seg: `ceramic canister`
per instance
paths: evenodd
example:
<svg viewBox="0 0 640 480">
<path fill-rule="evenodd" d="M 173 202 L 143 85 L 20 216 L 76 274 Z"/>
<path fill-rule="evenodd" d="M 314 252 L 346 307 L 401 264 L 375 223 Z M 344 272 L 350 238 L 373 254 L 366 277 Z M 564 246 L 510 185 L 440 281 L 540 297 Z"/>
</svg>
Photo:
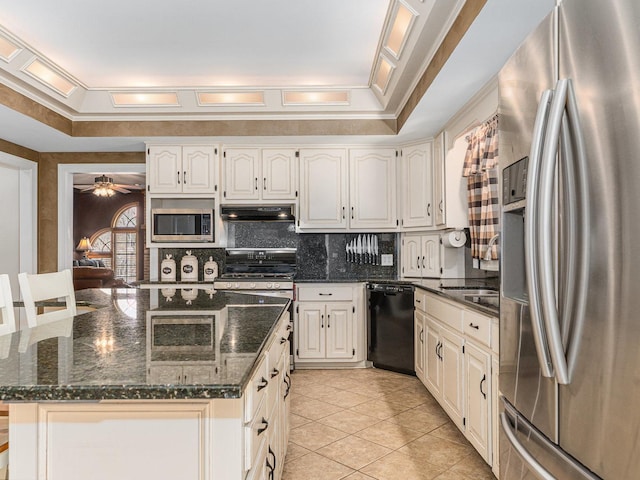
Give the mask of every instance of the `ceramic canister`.
<svg viewBox="0 0 640 480">
<path fill-rule="evenodd" d="M 165 259 L 161 263 L 161 281 L 165 282 L 176 281 L 176 263 L 171 254 L 167 254 Z"/>
<path fill-rule="evenodd" d="M 205 264 L 203 269 L 204 277 L 204 281 L 213 281 L 218 275 L 218 266 L 211 256 L 210 256 L 208 260 Z"/>
<path fill-rule="evenodd" d="M 181 262 L 181 281 L 198 281 L 198 261 L 196 257 L 190 253 L 192 251 L 186 251 L 186 255 L 182 257 Z"/>
</svg>

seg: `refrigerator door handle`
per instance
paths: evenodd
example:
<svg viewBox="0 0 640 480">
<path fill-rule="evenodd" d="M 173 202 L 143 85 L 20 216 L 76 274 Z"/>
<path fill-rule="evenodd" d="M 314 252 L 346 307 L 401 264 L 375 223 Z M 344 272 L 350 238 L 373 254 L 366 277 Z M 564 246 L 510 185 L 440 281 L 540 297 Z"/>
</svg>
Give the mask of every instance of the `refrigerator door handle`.
<svg viewBox="0 0 640 480">
<path fill-rule="evenodd" d="M 540 208 L 541 220 L 538 232 L 539 252 L 538 258 L 541 271 L 540 282 L 540 291 L 544 323 L 550 348 L 556 379 L 559 384 L 569 384 L 570 380 L 560 326 L 555 291 L 553 255 L 553 230 L 552 226 L 553 218 L 552 214 L 554 205 L 553 196 L 557 155 L 561 129 L 567 101 L 568 79 L 561 79 L 557 83 L 549 115 L 548 132 L 544 145 L 540 175 L 541 179 Z"/>
<path fill-rule="evenodd" d="M 572 303 L 575 307 L 570 339 L 567 352 L 567 360 L 569 377 L 570 379 L 579 349 L 585 317 L 588 289 L 588 276 L 590 244 L 590 201 L 587 159 L 585 143 L 580 123 L 576 98 L 571 80 L 567 80 L 567 102 L 566 109 L 568 122 L 573 142 L 575 169 L 577 176 L 576 186 L 579 209 L 576 209 L 576 217 L 572 220 L 579 225 L 580 232 L 577 238 L 578 248 L 571 252 L 574 256 L 579 256 L 577 264 L 576 286 L 574 295 L 564 300 Z"/>
<path fill-rule="evenodd" d="M 525 239 L 525 270 L 528 289 L 529 303 L 534 341 L 541 372 L 544 377 L 553 377 L 553 368 L 549 352 L 542 316 L 539 283 L 537 233 L 538 227 L 540 161 L 542 156 L 544 137 L 549 109 L 553 94 L 551 90 L 547 90 L 542 93 L 536 116 L 529 160 L 526 190 L 528 205 L 526 210 L 524 231 Z"/>
<path fill-rule="evenodd" d="M 557 480 L 554 476 L 546 470 L 518 440 L 506 413 L 502 412 L 500 415 L 501 426 L 509 442 L 521 458 L 527 465 L 532 473 L 540 480 Z"/>
</svg>

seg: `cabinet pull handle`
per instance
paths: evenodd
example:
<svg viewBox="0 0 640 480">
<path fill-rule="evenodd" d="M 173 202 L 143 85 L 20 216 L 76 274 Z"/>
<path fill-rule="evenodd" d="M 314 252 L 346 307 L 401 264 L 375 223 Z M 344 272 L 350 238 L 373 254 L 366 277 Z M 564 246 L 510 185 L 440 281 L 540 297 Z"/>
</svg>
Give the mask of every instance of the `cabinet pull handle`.
<svg viewBox="0 0 640 480">
<path fill-rule="evenodd" d="M 182 183 L 180 181 L 180 173 L 178 170 L 177 175 L 177 182 L 178 184 Z"/>
<path fill-rule="evenodd" d="M 280 373 L 278 369 L 274 368 L 273 367 L 273 371 L 271 373 L 271 378 L 274 378 L 275 377 Z"/>
<path fill-rule="evenodd" d="M 288 338 L 281 337 L 280 342 L 280 344 L 282 344 L 286 343 L 287 339 Z"/>
<path fill-rule="evenodd" d="M 430 217 L 431 215 L 431 203 L 428 203 L 427 208 L 427 216 Z"/>
<path fill-rule="evenodd" d="M 439 209 L 442 214 L 443 212 L 443 201 L 442 199 L 439 203 Z"/>
<path fill-rule="evenodd" d="M 417 259 L 417 265 L 416 263 L 417 269 L 418 269 L 422 268 L 420 266 L 420 256 L 418 256 Z"/>
<path fill-rule="evenodd" d="M 327 328 L 330 328 L 330 316 L 331 315 L 327 314 Z"/>
<path fill-rule="evenodd" d="M 416 300 L 415 299 L 416 303 L 421 303 L 421 300 L 417 299 Z"/>
<path fill-rule="evenodd" d="M 267 190 L 266 181 L 266 177 L 263 177 L 263 190 L 267 191 L 265 190 Z"/>
<path fill-rule="evenodd" d="M 486 374 L 484 374 L 479 386 L 480 387 L 480 391 L 485 399 L 487 398 L 487 394 L 483 391 L 483 384 L 486 380 Z"/>
<path fill-rule="evenodd" d="M 261 382 L 262 383 L 258 384 L 257 389 L 258 392 L 267 387 L 268 383 L 268 380 L 263 377 L 262 376 Z"/>
<path fill-rule="evenodd" d="M 321 328 L 324 328 L 324 315 L 321 315 Z"/>
<path fill-rule="evenodd" d="M 185 171 L 183 171 L 183 183 L 186 184 L 187 182 L 187 172 Z"/>
<path fill-rule="evenodd" d="M 423 343 L 424 341 L 423 336 L 424 330 L 421 329 L 419 337 L 420 338 L 420 342 Z"/>
<path fill-rule="evenodd" d="M 345 208 L 346 207 L 342 206 L 342 219 L 345 219 Z"/>
<path fill-rule="evenodd" d="M 269 445 L 268 451 L 268 455 L 271 455 L 273 458 L 273 467 L 271 467 L 267 459 L 267 466 L 271 468 L 269 474 L 269 480 L 274 480 L 275 476 L 274 478 L 275 471 L 277 467 L 277 459 L 275 454 L 271 448 Z"/>
<path fill-rule="evenodd" d="M 255 189 L 257 192 L 258 188 L 258 179 L 259 178 L 255 177 Z"/>
<path fill-rule="evenodd" d="M 261 423 L 265 426 L 263 427 L 262 427 L 257 430 L 257 433 L 258 437 L 260 435 L 268 429 L 269 425 L 268 421 L 263 417 Z"/>
<path fill-rule="evenodd" d="M 470 322 L 469 327 L 473 328 L 477 330 L 479 330 L 479 326 L 472 323 L 471 324 Z"/>
<path fill-rule="evenodd" d="M 351 210 L 351 219 L 354 219 L 354 208 L 352 205 Z"/>
<path fill-rule="evenodd" d="M 331 296 L 334 294 L 330 293 L 324 293 L 320 292 L 319 295 L 322 296 Z"/>
<path fill-rule="evenodd" d="M 423 256 L 422 259 L 422 267 L 424 270 L 425 266 L 425 256 Z"/>
<path fill-rule="evenodd" d="M 285 383 L 287 386 L 287 388 L 285 394 L 283 398 L 286 399 L 290 392 L 291 384 L 291 379 L 289 374 L 287 372 L 285 375 Z M 287 380 L 288 378 L 288 382 Z"/>
</svg>

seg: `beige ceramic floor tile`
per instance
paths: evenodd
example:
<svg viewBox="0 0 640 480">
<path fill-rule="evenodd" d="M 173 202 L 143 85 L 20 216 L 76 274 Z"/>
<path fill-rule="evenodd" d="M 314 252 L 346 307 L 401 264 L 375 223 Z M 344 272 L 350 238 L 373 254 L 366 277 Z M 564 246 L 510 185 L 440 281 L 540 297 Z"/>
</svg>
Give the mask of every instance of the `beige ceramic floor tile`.
<svg viewBox="0 0 640 480">
<path fill-rule="evenodd" d="M 399 449 L 400 452 L 410 456 L 420 457 L 432 464 L 447 468 L 451 467 L 465 458 L 473 451 L 473 447 L 463 445 L 427 434 L 411 442 Z"/>
<path fill-rule="evenodd" d="M 300 399 L 296 399 L 296 402 L 291 402 L 291 413 L 313 420 L 316 420 L 338 412 L 342 410 L 342 408 L 331 404 L 307 397 L 300 397 Z"/>
<path fill-rule="evenodd" d="M 471 445 L 468 441 L 457 427 L 457 426 L 450 421 L 448 421 L 440 427 L 430 432 L 431 435 L 467 446 Z"/>
<path fill-rule="evenodd" d="M 364 429 L 372 426 L 380 422 L 380 420 L 374 417 L 360 414 L 351 410 L 345 410 L 323 418 L 318 420 L 319 423 L 341 430 L 347 433 L 352 434 Z"/>
<path fill-rule="evenodd" d="M 408 407 L 413 408 L 426 403 L 431 403 L 432 399 L 431 395 L 426 390 L 423 392 L 415 392 L 407 390 L 398 390 L 393 393 L 387 393 L 378 398 L 384 398 L 396 403 L 404 405 Z"/>
<path fill-rule="evenodd" d="M 353 469 L 312 452 L 298 459 L 285 463 L 282 480 L 339 480 L 354 472 Z"/>
<path fill-rule="evenodd" d="M 289 416 L 290 428 L 296 428 L 298 427 L 306 424 L 311 422 L 313 421 L 309 419 L 295 414 L 290 412 Z"/>
<path fill-rule="evenodd" d="M 371 476 L 378 480 L 431 480 L 444 471 L 443 468 L 430 464 L 423 459 L 410 457 L 399 452 L 392 452 L 392 453 L 376 461 L 361 469 L 361 472 Z"/>
<path fill-rule="evenodd" d="M 395 450 L 420 437 L 423 433 L 387 421 L 383 421 L 373 426 L 356 433 L 355 435 L 364 439 Z"/>
<path fill-rule="evenodd" d="M 322 383 L 314 383 L 301 386 L 300 388 L 296 390 L 296 393 L 312 398 L 317 399 L 321 396 L 332 395 L 338 393 L 340 390 L 326 385 Z"/>
<path fill-rule="evenodd" d="M 344 480 L 377 480 L 373 478 L 360 472 L 356 472 L 344 478 Z"/>
<path fill-rule="evenodd" d="M 343 408 L 349 408 L 371 400 L 371 398 L 348 390 L 338 390 L 335 392 L 323 393 L 317 397 L 317 399 Z"/>
<path fill-rule="evenodd" d="M 434 430 L 448 422 L 448 419 L 441 416 L 422 412 L 417 412 L 413 410 L 408 410 L 388 419 L 389 422 L 395 423 L 411 429 L 419 431 L 423 433 L 428 433 Z"/>
<path fill-rule="evenodd" d="M 375 381 L 364 380 L 359 382 L 355 383 L 353 387 L 348 388 L 348 390 L 357 393 L 374 398 L 380 397 L 385 394 L 393 393 L 393 389 L 386 386 L 382 385 Z"/>
<path fill-rule="evenodd" d="M 311 452 L 311 451 L 307 449 L 292 442 L 289 442 L 287 446 L 286 456 L 285 459 L 285 463 L 289 462 L 301 457 Z"/>
<path fill-rule="evenodd" d="M 459 476 L 456 478 L 463 478 L 466 480 L 495 480 L 495 477 L 489 466 L 476 451 L 473 452 L 448 470 Z"/>
<path fill-rule="evenodd" d="M 357 470 L 390 453 L 392 450 L 377 444 L 353 436 L 349 436 L 335 442 L 317 450 L 319 454 Z"/>
<path fill-rule="evenodd" d="M 403 405 L 377 399 L 374 399 L 367 402 L 354 406 L 350 410 L 377 418 L 381 420 L 384 420 L 408 410 L 409 408 Z"/>
<path fill-rule="evenodd" d="M 314 422 L 291 430 L 290 433 L 290 441 L 300 446 L 314 451 L 347 436 L 346 433 L 328 426 Z"/>
</svg>

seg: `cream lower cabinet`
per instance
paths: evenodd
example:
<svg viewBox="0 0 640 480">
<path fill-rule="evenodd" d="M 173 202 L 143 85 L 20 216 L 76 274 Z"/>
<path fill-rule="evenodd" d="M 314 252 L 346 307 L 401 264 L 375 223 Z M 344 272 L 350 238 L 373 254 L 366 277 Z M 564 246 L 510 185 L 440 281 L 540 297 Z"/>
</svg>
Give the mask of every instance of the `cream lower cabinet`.
<svg viewBox="0 0 640 480">
<path fill-rule="evenodd" d="M 497 448 L 498 420 L 497 414 L 498 320 L 439 296 L 418 288 L 415 297 L 414 327 L 416 334 L 416 374 L 426 387 L 489 465 L 497 472 L 498 453 Z"/>
<path fill-rule="evenodd" d="M 350 363 L 364 360 L 363 355 L 363 316 L 360 312 L 360 303 L 362 286 L 358 283 L 359 287 L 348 285 L 341 286 L 325 285 L 297 286 L 297 299 L 294 331 L 295 345 L 295 361 L 298 366 L 316 363 Z"/>
</svg>

